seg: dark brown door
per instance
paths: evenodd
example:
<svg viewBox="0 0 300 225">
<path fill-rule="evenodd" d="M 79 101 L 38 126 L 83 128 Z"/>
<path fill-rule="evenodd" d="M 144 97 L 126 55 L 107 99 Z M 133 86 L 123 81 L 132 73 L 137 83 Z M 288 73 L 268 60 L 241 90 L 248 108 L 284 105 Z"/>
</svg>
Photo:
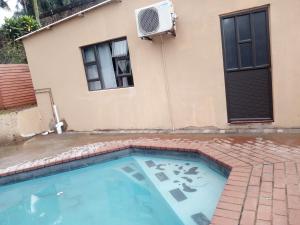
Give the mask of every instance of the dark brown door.
<svg viewBox="0 0 300 225">
<path fill-rule="evenodd" d="M 225 77 L 227 104 L 228 120 L 230 123 L 239 122 L 273 121 L 272 92 L 270 53 L 268 15 L 268 8 L 261 8 L 259 9 L 251 10 L 231 15 L 221 17 L 221 22 L 223 49 Z"/>
</svg>

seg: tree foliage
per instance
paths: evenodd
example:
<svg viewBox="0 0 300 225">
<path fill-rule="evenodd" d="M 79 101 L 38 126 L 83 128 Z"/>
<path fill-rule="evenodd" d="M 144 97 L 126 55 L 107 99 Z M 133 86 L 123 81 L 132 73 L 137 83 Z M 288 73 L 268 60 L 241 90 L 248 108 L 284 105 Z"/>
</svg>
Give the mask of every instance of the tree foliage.
<svg viewBox="0 0 300 225">
<path fill-rule="evenodd" d="M 66 6 L 80 2 L 84 1 L 82 0 L 17 0 L 17 11 L 14 12 L 14 16 L 20 16 L 25 15 L 34 16 L 39 24 L 40 14 L 54 11 L 63 7 Z M 0 8 L 1 8 L 9 10 L 9 8 L 7 2 L 9 0 L 0 0 Z"/>
<path fill-rule="evenodd" d="M 10 9 L 7 3 L 7 0 L 0 0 L 0 8 L 7 9 L 5 10 L 10 10 Z"/>
<path fill-rule="evenodd" d="M 31 16 L 21 16 L 17 17 L 13 17 L 8 19 L 5 19 L 5 23 L 4 23 L 0 30 L 0 64 L 15 63 L 26 63 L 26 55 L 23 46 L 21 42 L 16 42 L 15 39 L 33 31 L 39 28 L 39 26 L 35 19 Z"/>
<path fill-rule="evenodd" d="M 78 1 L 80 0 L 39 0 L 39 3 L 41 12 L 47 12 L 55 10 L 67 5 L 71 5 L 70 4 Z"/>
<path fill-rule="evenodd" d="M 15 39 L 26 34 L 31 32 L 39 28 L 40 26 L 39 20 L 40 12 L 42 13 L 52 11 L 59 8 L 82 0 L 17 0 L 17 6 L 20 6 L 12 18 L 6 19 L 4 24 L 0 29 L 0 63 L 26 63 L 26 56 L 22 42 L 16 42 Z M 10 10 L 6 0 L 0 0 L 0 8 Z"/>
<path fill-rule="evenodd" d="M 21 6 L 21 8 L 17 13 L 17 15 L 30 15 L 35 16 L 34 7 L 36 1 L 36 5 L 37 3 L 39 13 L 43 13 L 55 10 L 62 7 L 70 4 L 80 0 L 18 0 L 18 2 Z"/>
<path fill-rule="evenodd" d="M 3 44 L 3 45 L 0 49 L 0 64 L 18 64 L 27 63 L 27 61 L 25 51 L 23 46 L 22 43 L 18 42 L 7 42 Z"/>
<path fill-rule="evenodd" d="M 5 22 L 2 27 L 0 32 L 4 34 L 5 37 L 9 40 L 13 41 L 19 37 L 20 37 L 33 31 L 39 28 L 39 25 L 35 19 L 31 16 L 20 16 L 18 17 L 14 17 L 6 19 L 5 18 Z"/>
</svg>

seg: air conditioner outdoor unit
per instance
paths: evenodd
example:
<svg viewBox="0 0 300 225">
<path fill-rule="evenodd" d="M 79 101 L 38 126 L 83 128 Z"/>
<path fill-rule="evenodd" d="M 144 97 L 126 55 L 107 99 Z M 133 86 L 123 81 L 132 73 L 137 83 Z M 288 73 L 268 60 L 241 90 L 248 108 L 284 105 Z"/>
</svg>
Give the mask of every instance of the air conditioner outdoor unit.
<svg viewBox="0 0 300 225">
<path fill-rule="evenodd" d="M 148 38 L 152 36 L 164 33 L 171 33 L 175 35 L 175 25 L 176 15 L 174 11 L 173 3 L 169 0 L 167 0 L 152 5 L 135 10 L 137 26 L 138 33 L 138 37 L 143 38 Z"/>
</svg>

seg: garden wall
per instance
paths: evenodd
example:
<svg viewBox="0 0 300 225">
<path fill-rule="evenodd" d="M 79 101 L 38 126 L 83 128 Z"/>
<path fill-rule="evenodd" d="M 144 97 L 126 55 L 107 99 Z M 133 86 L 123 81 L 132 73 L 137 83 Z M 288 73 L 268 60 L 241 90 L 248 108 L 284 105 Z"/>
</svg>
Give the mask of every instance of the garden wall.
<svg viewBox="0 0 300 225">
<path fill-rule="evenodd" d="M 12 111 L 10 110 L 0 111 L 0 145 L 10 143 L 10 142 L 22 140 L 38 134 L 42 132 L 41 125 L 41 117 L 37 107 L 33 107 L 27 108 Z"/>
<path fill-rule="evenodd" d="M 27 64 L 0 64 L 0 109 L 7 109 L 24 106 L 36 104 L 36 100 L 33 86 L 29 69 Z"/>
</svg>

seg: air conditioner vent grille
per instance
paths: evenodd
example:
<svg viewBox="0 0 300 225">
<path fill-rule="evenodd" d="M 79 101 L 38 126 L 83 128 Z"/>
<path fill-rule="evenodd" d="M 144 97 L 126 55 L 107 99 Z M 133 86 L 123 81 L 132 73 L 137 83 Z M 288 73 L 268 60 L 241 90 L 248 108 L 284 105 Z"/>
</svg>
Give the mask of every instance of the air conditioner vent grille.
<svg viewBox="0 0 300 225">
<path fill-rule="evenodd" d="M 159 18 L 159 14 L 156 8 L 152 7 L 150 8 L 145 9 L 141 11 L 140 11 L 138 15 L 139 23 L 140 30 L 145 34 L 153 33 L 157 31 L 158 30 L 160 25 Z"/>
</svg>

